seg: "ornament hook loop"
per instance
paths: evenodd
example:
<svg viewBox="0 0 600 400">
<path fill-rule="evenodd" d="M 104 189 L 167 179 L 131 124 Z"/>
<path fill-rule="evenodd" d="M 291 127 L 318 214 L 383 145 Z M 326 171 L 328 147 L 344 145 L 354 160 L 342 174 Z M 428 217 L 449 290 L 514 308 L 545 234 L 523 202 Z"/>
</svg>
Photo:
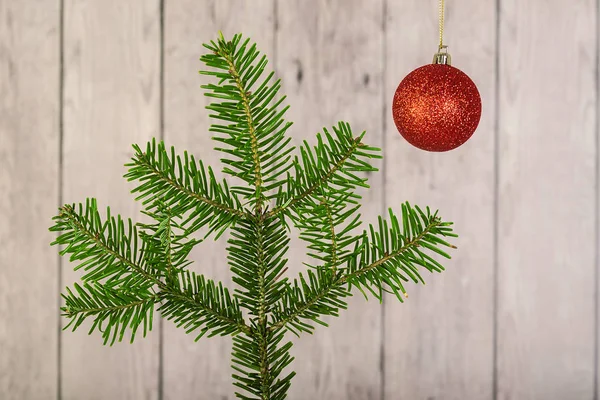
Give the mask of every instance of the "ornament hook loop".
<svg viewBox="0 0 600 400">
<path fill-rule="evenodd" d="M 451 56 L 447 51 L 448 46 L 446 45 L 440 45 L 438 51 L 434 56 L 433 60 L 433 64 L 436 64 L 451 65 Z"/>
</svg>

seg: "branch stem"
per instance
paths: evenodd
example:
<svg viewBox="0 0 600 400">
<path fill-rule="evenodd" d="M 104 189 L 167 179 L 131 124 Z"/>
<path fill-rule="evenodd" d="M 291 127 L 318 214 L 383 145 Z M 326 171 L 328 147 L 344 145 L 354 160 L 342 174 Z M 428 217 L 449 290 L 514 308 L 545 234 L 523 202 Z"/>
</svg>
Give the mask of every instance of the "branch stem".
<svg viewBox="0 0 600 400">
<path fill-rule="evenodd" d="M 267 309 L 268 307 L 266 299 L 266 284 L 265 277 L 266 273 L 265 256 L 263 246 L 263 221 L 260 217 L 257 221 L 258 237 L 257 249 L 258 265 L 258 280 L 259 288 L 258 311 L 258 329 L 255 333 L 255 338 L 258 342 L 260 354 L 260 368 L 261 396 L 263 400 L 268 400 L 270 396 L 270 375 L 268 347 Z"/>
<path fill-rule="evenodd" d="M 330 227 L 331 241 L 331 268 L 333 276 L 335 277 L 337 270 L 337 261 L 338 263 L 337 254 L 337 241 L 335 229 L 335 225 L 333 219 L 332 213 L 329 205 L 327 201 L 323 199 L 322 203 L 326 210 L 327 218 Z"/>
<path fill-rule="evenodd" d="M 234 62 L 231 54 L 221 49 L 220 54 L 226 61 L 229 67 L 229 72 L 234 80 L 242 100 L 242 104 L 246 118 L 248 129 L 248 133 L 250 137 L 250 142 L 254 167 L 254 181 L 256 201 L 257 201 L 256 206 L 258 211 L 262 211 L 263 206 L 262 187 L 263 183 L 262 181 L 261 164 L 259 155 L 258 142 L 256 134 L 256 128 L 254 124 L 250 102 L 250 92 L 246 90 L 239 71 Z"/>
<path fill-rule="evenodd" d="M 147 298 L 134 302 L 124 305 L 104 307 L 100 308 L 78 309 L 74 309 L 66 307 L 64 309 L 68 317 L 71 317 L 79 313 L 93 314 L 95 313 L 109 311 L 113 311 L 125 309 L 135 307 L 150 301 L 155 301 L 159 296 L 155 294 Z"/>
</svg>

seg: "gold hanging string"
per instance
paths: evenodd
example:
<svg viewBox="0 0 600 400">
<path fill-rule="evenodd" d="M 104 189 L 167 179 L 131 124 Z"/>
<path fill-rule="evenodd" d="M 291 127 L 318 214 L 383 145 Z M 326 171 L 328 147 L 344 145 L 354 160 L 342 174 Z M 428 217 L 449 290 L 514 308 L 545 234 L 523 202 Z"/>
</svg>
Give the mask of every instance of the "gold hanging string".
<svg viewBox="0 0 600 400">
<path fill-rule="evenodd" d="M 439 0 L 439 52 L 441 52 L 443 48 L 447 47 L 443 44 L 444 24 L 444 17 L 445 0 Z"/>
<path fill-rule="evenodd" d="M 438 64 L 451 65 L 451 57 L 447 50 L 448 46 L 444 44 L 444 36 L 445 8 L 445 0 L 439 0 L 439 39 L 438 52 L 434 56 L 433 60 L 433 64 Z"/>
</svg>

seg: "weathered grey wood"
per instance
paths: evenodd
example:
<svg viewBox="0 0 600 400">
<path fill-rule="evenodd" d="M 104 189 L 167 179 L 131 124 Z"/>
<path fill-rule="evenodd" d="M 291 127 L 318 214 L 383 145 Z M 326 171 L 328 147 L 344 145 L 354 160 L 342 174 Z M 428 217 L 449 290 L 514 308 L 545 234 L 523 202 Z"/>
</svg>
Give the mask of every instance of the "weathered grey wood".
<svg viewBox="0 0 600 400">
<path fill-rule="evenodd" d="M 600 370 L 599 366 L 600 354 L 600 350 L 599 346 L 600 340 L 600 242 L 600 147 L 600 66 L 597 67 L 595 76 L 596 94 L 595 124 L 596 148 L 595 201 L 595 217 L 596 221 L 595 232 L 595 286 L 594 290 L 595 294 L 595 337 L 595 355 L 594 371 L 595 375 L 594 392 L 594 400 L 600 397 L 600 388 L 598 384 L 600 381 Z M 596 63 L 600 62 L 600 3 L 597 3 L 596 17 L 595 21 L 596 29 L 596 45 L 595 49 L 596 53 Z"/>
<path fill-rule="evenodd" d="M 438 209 L 442 218 L 455 222 L 455 227 L 460 236 L 455 242 L 458 247 L 452 259 L 444 262 L 448 270 L 441 275 L 423 274 L 427 286 L 408 285 L 409 297 L 403 305 L 389 296 L 385 305 L 385 399 L 492 399 L 493 358 L 494 174 L 495 60 L 495 0 L 447 1 L 446 28 L 446 42 L 453 57 L 453 65 L 467 73 L 477 84 L 482 96 L 483 114 L 478 130 L 468 143 L 451 152 L 440 154 L 429 153 L 414 148 L 398 134 L 391 116 L 391 102 L 397 85 L 411 70 L 430 62 L 437 48 L 437 1 L 388 1 L 386 68 L 386 124 L 385 149 L 387 206 L 399 211 L 402 200 Z"/>
<path fill-rule="evenodd" d="M 295 144 L 300 145 L 305 138 L 314 146 L 316 133 L 343 120 L 348 121 L 358 135 L 364 130 L 368 131 L 365 142 L 375 146 L 382 145 L 383 6 L 381 0 L 367 2 L 355 0 L 315 1 L 278 1 L 276 71 L 283 81 L 283 93 L 288 95 L 286 103 L 292 105 L 287 118 L 295 123 L 289 131 Z M 381 396 L 380 363 L 381 351 L 381 305 L 373 298 L 367 303 L 361 293 L 349 300 L 349 310 L 342 313 L 340 318 L 330 319 L 330 328 L 318 326 L 314 335 L 303 335 L 291 350 L 296 358 L 293 367 L 297 374 L 293 381 L 290 399 L 364 399 L 379 400 Z M 372 190 L 364 192 L 362 214 L 365 221 L 374 222 L 383 209 L 382 196 L 382 172 L 370 175 Z M 290 253 L 290 278 L 307 268 L 299 262 L 308 261 L 304 242 L 294 240 Z"/>
<path fill-rule="evenodd" d="M 596 141 L 595 136 L 596 2 L 587 0 L 567 4 L 557 0 L 534 2 L 509 0 L 501 2 L 500 69 L 499 191 L 498 284 L 498 399 L 592 399 L 594 383 L 594 292 L 595 214 Z M 557 54 L 557 62 L 539 62 L 549 54 Z"/>
<path fill-rule="evenodd" d="M 59 124 L 59 29 L 60 13 L 58 1 L 16 1 L 0 1 L 0 398 L 7 400 L 36 399 L 56 399 L 58 375 L 58 301 L 57 295 L 58 261 L 55 250 L 48 247 L 54 236 L 48 230 L 51 218 L 58 206 Z"/>
<path fill-rule="evenodd" d="M 258 43 L 259 47 L 269 57 L 273 57 L 273 1 L 214 0 L 201 2 L 190 0 L 167 0 L 165 6 L 165 141 L 167 145 L 173 145 L 181 152 L 186 149 L 207 165 L 211 165 L 219 178 L 224 176 L 220 174 L 222 153 L 213 150 L 215 144 L 208 129 L 212 122 L 204 108 L 210 100 L 198 86 L 209 82 L 210 78 L 197 75 L 198 71 L 204 67 L 198 58 L 207 51 L 201 44 L 216 39 L 220 29 L 228 39 L 235 33 L 242 33 Z M 169 321 L 164 321 L 164 365 L 164 399 L 233 399 L 234 388 L 232 384 L 230 363 L 231 337 L 204 338 L 194 343 L 195 335 L 188 335 Z M 220 280 L 232 287 L 225 251 L 227 236 L 225 235 L 216 243 L 208 241 L 197 246 L 192 255 L 195 262 L 190 268 L 210 278 Z"/>
<path fill-rule="evenodd" d="M 64 67 L 64 202 L 82 202 L 87 197 L 98 197 L 100 206 L 110 205 L 113 212 L 138 220 L 140 206 L 129 192 L 132 186 L 121 177 L 126 170 L 123 165 L 132 155 L 131 143 L 145 143 L 148 139 L 159 135 L 160 21 L 159 0 L 136 0 L 124 2 L 119 0 L 97 1 L 66 0 L 65 4 L 64 27 L 65 62 Z M 63 399 L 156 399 L 158 391 L 158 329 L 153 330 L 147 338 L 138 337 L 133 346 L 126 342 L 110 347 L 104 347 L 98 333 L 88 337 L 85 327 L 74 333 L 64 332 L 62 350 Z M 72 266 L 65 261 L 63 286 L 69 285 L 81 275 L 72 271 Z"/>
</svg>

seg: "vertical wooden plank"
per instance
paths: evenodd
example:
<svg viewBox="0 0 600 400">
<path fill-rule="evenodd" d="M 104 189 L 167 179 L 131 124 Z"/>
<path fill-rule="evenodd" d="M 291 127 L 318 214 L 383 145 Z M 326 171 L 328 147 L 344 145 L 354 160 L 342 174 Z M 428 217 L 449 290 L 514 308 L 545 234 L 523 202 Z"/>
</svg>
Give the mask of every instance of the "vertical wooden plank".
<svg viewBox="0 0 600 400">
<path fill-rule="evenodd" d="M 595 29 L 596 42 L 595 45 L 595 63 L 596 67 L 595 74 L 595 100 L 596 104 L 595 115 L 595 138 L 596 142 L 595 187 L 595 244 L 596 242 L 594 258 L 595 256 L 595 318 L 594 325 L 595 341 L 594 370 L 595 374 L 593 386 L 594 388 L 594 400 L 600 396 L 600 389 L 599 385 L 600 379 L 600 284 L 600 185 L 600 0 L 596 0 Z"/>
<path fill-rule="evenodd" d="M 174 146 L 180 151 L 186 150 L 214 168 L 218 178 L 222 178 L 220 158 L 222 154 L 213 150 L 216 142 L 211 140 L 209 112 L 203 108 L 211 101 L 198 86 L 207 82 L 209 78 L 199 76 L 197 71 L 204 68 L 198 58 L 207 51 L 202 44 L 216 38 L 220 29 L 229 38 L 240 32 L 252 39 L 269 58 L 273 59 L 273 0 L 244 1 L 240 0 L 209 0 L 201 2 L 190 0 L 167 0 L 165 4 L 165 51 L 164 55 L 165 71 L 165 144 Z M 164 321 L 164 367 L 164 399 L 233 399 L 234 388 L 232 384 L 230 363 L 231 337 L 204 338 L 194 343 L 194 335 L 188 335 L 169 321 Z M 226 234 L 216 242 L 206 242 L 199 245 L 193 252 L 191 257 L 195 262 L 190 268 L 210 278 L 221 280 L 231 287 L 231 277 L 226 258 Z"/>
<path fill-rule="evenodd" d="M 50 219 L 58 207 L 59 128 L 60 6 L 58 1 L 0 1 L 0 354 L 0 398 L 8 400 L 27 399 L 56 399 L 58 376 L 58 345 L 57 306 L 58 260 L 55 250 L 48 245 L 54 238 L 48 230 Z"/>
<path fill-rule="evenodd" d="M 158 0 L 136 0 L 124 2 L 119 0 L 97 1 L 65 0 L 64 31 L 65 60 L 64 117 L 64 202 L 81 202 L 87 197 L 98 197 L 100 206 L 110 205 L 113 212 L 138 220 L 140 207 L 129 192 L 132 187 L 121 177 L 126 170 L 123 165 L 132 155 L 131 143 L 144 143 L 150 138 L 159 135 L 160 17 Z M 63 399 L 156 399 L 158 383 L 158 334 L 156 330 L 144 339 L 140 337 L 132 346 L 126 342 L 110 347 L 104 347 L 98 334 L 89 337 L 85 328 L 75 333 L 65 332 L 63 343 Z M 69 285 L 81 275 L 72 271 L 72 266 L 65 261 L 63 285 Z"/>
<path fill-rule="evenodd" d="M 476 133 L 464 146 L 448 153 L 428 153 L 412 147 L 397 132 L 389 108 L 386 117 L 386 203 L 396 211 L 404 200 L 438 209 L 442 218 L 455 222 L 455 228 L 460 238 L 454 241 L 458 247 L 451 260 L 443 262 L 448 270 L 441 275 L 424 274 L 427 286 L 408 286 L 409 297 L 403 305 L 391 298 L 386 302 L 385 331 L 385 399 L 492 399 L 493 373 L 494 177 L 495 59 L 496 25 L 495 0 L 470 0 L 466 1 L 447 1 L 445 41 L 453 58 L 453 65 L 467 73 L 479 87 L 483 104 L 483 116 Z M 430 62 L 437 48 L 438 23 L 437 1 L 412 0 L 400 2 L 388 1 L 387 38 L 386 95 L 388 108 L 398 84 L 413 69 Z"/>
<path fill-rule="evenodd" d="M 498 399 L 581 399 L 593 397 L 594 373 L 594 267 L 595 239 L 594 214 L 596 149 L 595 144 L 595 91 L 596 51 L 594 47 L 596 30 L 596 2 L 592 0 L 565 3 L 558 0 L 535 2 L 507 0 L 501 2 L 500 67 L 499 193 L 498 282 Z M 556 61 L 541 61 L 549 54 L 556 55 Z"/>
<path fill-rule="evenodd" d="M 358 135 L 363 129 L 368 131 L 365 142 L 375 146 L 382 146 L 383 15 L 382 0 L 365 2 L 356 0 L 312 1 L 286 0 L 278 2 L 277 56 L 276 70 L 283 81 L 283 94 L 289 95 L 286 103 L 292 105 L 287 118 L 294 122 L 290 132 L 295 144 L 300 145 L 305 139 L 314 145 L 316 133 L 343 120 L 348 121 Z M 317 327 L 314 335 L 303 335 L 291 350 L 296 357 L 293 368 L 297 373 L 292 386 L 290 399 L 381 399 L 380 357 L 381 353 L 381 305 L 375 299 L 367 302 L 359 292 L 349 303 L 349 310 L 342 313 L 341 317 L 328 320 L 330 328 Z M 376 222 L 377 215 L 382 214 L 382 190 L 383 172 L 370 175 L 371 190 L 363 192 L 363 221 Z M 305 269 L 301 262 L 307 260 L 305 243 L 295 239 L 290 252 L 290 276 L 296 276 L 298 272 Z"/>
</svg>

